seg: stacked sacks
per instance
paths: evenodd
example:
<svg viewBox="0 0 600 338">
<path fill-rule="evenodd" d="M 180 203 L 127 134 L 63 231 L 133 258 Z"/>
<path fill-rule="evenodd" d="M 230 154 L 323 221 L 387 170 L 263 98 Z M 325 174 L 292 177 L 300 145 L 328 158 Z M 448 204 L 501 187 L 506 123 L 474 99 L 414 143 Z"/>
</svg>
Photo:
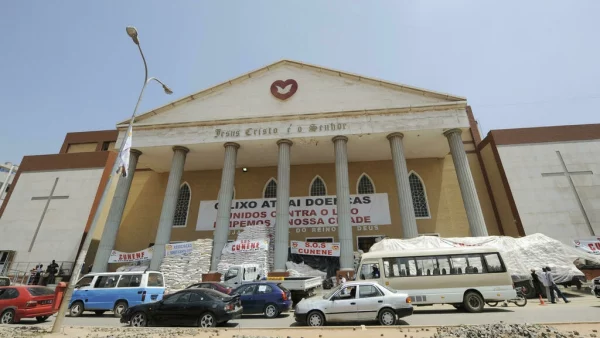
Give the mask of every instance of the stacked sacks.
<svg viewBox="0 0 600 338">
<path fill-rule="evenodd" d="M 320 277 L 324 280 L 327 276 L 327 273 L 313 268 L 307 265 L 303 262 L 299 263 L 295 263 L 290 261 L 286 262 L 286 267 L 287 271 L 291 277 L 309 276 L 310 277 Z"/>
<path fill-rule="evenodd" d="M 169 256 L 165 256 L 159 270 L 164 274 L 167 292 L 174 292 L 185 288 L 191 284 L 202 281 L 202 274 L 209 272 L 211 260 L 212 249 L 213 243 L 212 239 L 199 239 L 191 243 L 193 247 L 190 253 Z"/>
<path fill-rule="evenodd" d="M 273 266 L 273 256 L 274 242 L 273 238 L 274 232 L 274 228 L 263 225 L 248 226 L 238 235 L 237 240 L 269 240 L 269 250 L 262 250 L 239 253 L 233 253 L 223 252 L 217 270 L 224 275 L 231 265 L 252 264 L 259 264 L 258 274 L 263 278 Z"/>
</svg>

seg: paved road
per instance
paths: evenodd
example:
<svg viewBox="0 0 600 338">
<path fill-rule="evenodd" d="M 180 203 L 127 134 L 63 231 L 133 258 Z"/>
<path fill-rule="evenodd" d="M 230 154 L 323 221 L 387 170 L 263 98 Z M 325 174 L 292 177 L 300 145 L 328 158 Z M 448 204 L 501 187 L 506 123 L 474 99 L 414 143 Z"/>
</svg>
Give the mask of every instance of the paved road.
<svg viewBox="0 0 600 338">
<path fill-rule="evenodd" d="M 415 312 L 412 316 L 405 318 L 401 324 L 407 325 L 447 325 L 470 324 L 481 324 L 496 323 L 500 321 L 507 323 L 529 323 L 596 322 L 600 321 L 600 300 L 590 295 L 572 293 L 567 295 L 572 302 L 568 304 L 562 303 L 540 306 L 538 300 L 530 300 L 526 307 L 520 308 L 512 304 L 507 307 L 485 308 L 484 312 L 475 314 L 460 312 L 447 305 L 440 305 L 415 308 Z M 296 326 L 294 319 L 292 314 L 285 314 L 275 319 L 267 319 L 260 315 L 245 316 L 241 319 L 228 324 L 229 327 L 244 328 L 274 328 Z M 78 318 L 66 318 L 65 325 L 72 326 L 123 326 L 118 319 L 106 314 L 102 316 L 96 316 L 90 313 Z M 38 324 L 34 321 L 23 320 L 19 325 L 50 325 L 51 321 L 42 324 Z"/>
</svg>

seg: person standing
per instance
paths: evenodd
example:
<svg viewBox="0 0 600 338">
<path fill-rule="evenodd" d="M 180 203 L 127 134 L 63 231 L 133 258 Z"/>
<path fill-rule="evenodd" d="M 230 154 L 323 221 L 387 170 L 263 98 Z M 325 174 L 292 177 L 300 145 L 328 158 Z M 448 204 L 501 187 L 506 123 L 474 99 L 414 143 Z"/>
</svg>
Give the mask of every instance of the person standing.
<svg viewBox="0 0 600 338">
<path fill-rule="evenodd" d="M 546 275 L 548 284 L 550 289 L 551 303 L 556 303 L 554 292 L 556 292 L 558 296 L 562 298 L 566 304 L 570 302 L 558 288 L 554 281 L 554 280 L 551 273 L 551 269 L 550 267 L 546 267 Z"/>
<path fill-rule="evenodd" d="M 538 297 L 542 298 L 542 291 L 541 286 L 544 284 L 541 284 L 540 280 L 535 270 L 536 269 L 531 269 L 531 273 L 532 281 L 535 291 L 536 295 L 538 295 Z"/>
<path fill-rule="evenodd" d="M 58 269 L 59 265 L 54 261 L 56 260 L 52 260 L 52 262 L 49 266 L 48 264 L 47 271 L 48 275 L 47 284 L 54 284 L 55 280 L 55 276 L 58 272 Z"/>
</svg>

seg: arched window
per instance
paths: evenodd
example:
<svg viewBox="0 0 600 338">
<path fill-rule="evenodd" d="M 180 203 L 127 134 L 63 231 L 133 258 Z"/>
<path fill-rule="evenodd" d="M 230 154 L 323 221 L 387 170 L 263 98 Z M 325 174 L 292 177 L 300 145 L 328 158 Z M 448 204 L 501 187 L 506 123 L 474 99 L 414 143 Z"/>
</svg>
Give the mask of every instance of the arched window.
<svg viewBox="0 0 600 338">
<path fill-rule="evenodd" d="M 429 218 L 430 215 L 425 187 L 422 180 L 420 176 L 414 172 L 411 172 L 409 176 L 409 182 L 411 190 L 414 210 L 416 218 Z"/>
<path fill-rule="evenodd" d="M 360 194 L 374 194 L 375 192 L 375 188 L 373 183 L 370 177 L 365 173 L 363 173 L 360 177 L 357 183 L 357 193 Z"/>
<path fill-rule="evenodd" d="M 325 184 L 323 180 L 317 175 L 313 180 L 311 183 L 310 188 L 309 195 L 312 196 L 326 196 L 327 194 L 327 189 Z"/>
<path fill-rule="evenodd" d="M 189 184 L 185 181 L 180 187 L 174 216 L 173 221 L 173 227 L 185 227 L 187 224 L 187 220 L 189 212 L 189 208 L 191 197 L 191 190 Z"/>
<path fill-rule="evenodd" d="M 263 198 L 276 198 L 277 196 L 277 183 L 274 178 L 270 178 L 268 182 L 266 184 L 263 190 Z"/>
</svg>

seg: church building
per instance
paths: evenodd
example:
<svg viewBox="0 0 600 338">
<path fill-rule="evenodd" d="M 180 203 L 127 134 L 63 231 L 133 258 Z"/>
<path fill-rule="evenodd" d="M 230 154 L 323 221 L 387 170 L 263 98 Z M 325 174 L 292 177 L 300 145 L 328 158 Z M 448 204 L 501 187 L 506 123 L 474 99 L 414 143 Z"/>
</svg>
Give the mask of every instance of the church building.
<svg viewBox="0 0 600 338">
<path fill-rule="evenodd" d="M 214 239 L 211 271 L 215 271 L 222 248 L 242 230 L 258 224 L 275 227 L 275 272 L 283 273 L 290 241 L 340 243 L 340 269 L 351 270 L 354 250 L 366 251 L 380 238 L 408 238 L 424 235 L 451 237 L 500 235 L 519 236 L 540 232 L 567 243 L 575 239 L 599 235 L 600 227 L 600 177 L 598 173 L 600 125 L 572 126 L 491 131 L 483 140 L 466 98 L 408 86 L 293 61 L 283 60 L 135 117 L 129 174 L 110 189 L 110 206 L 93 243 L 99 248 L 91 251 L 87 261 L 97 271 L 115 270 L 107 261 L 112 251 L 136 252 L 153 246 L 151 268 L 158 268 L 168 244 L 206 238 Z M 14 190 L 24 189 L 18 202 L 10 199 L 0 219 L 0 252 L 13 252 L 13 262 L 30 260 L 27 244 L 39 223 L 32 218 L 40 213 L 20 180 Z M 64 241 L 65 260 L 74 260 L 79 241 L 75 238 Z M 118 124 L 117 150 L 126 133 L 128 120 Z M 30 211 L 32 219 L 16 223 L 25 208 Z M 91 180 L 85 189 L 93 185 L 95 194 L 102 191 L 103 185 Z M 41 228 L 59 229 L 59 220 L 51 220 Z M 71 211 L 64 208 L 61 216 L 69 219 Z M 103 171 L 110 170 L 113 162 L 106 161 Z M 94 202 L 86 199 L 88 213 Z"/>
</svg>

